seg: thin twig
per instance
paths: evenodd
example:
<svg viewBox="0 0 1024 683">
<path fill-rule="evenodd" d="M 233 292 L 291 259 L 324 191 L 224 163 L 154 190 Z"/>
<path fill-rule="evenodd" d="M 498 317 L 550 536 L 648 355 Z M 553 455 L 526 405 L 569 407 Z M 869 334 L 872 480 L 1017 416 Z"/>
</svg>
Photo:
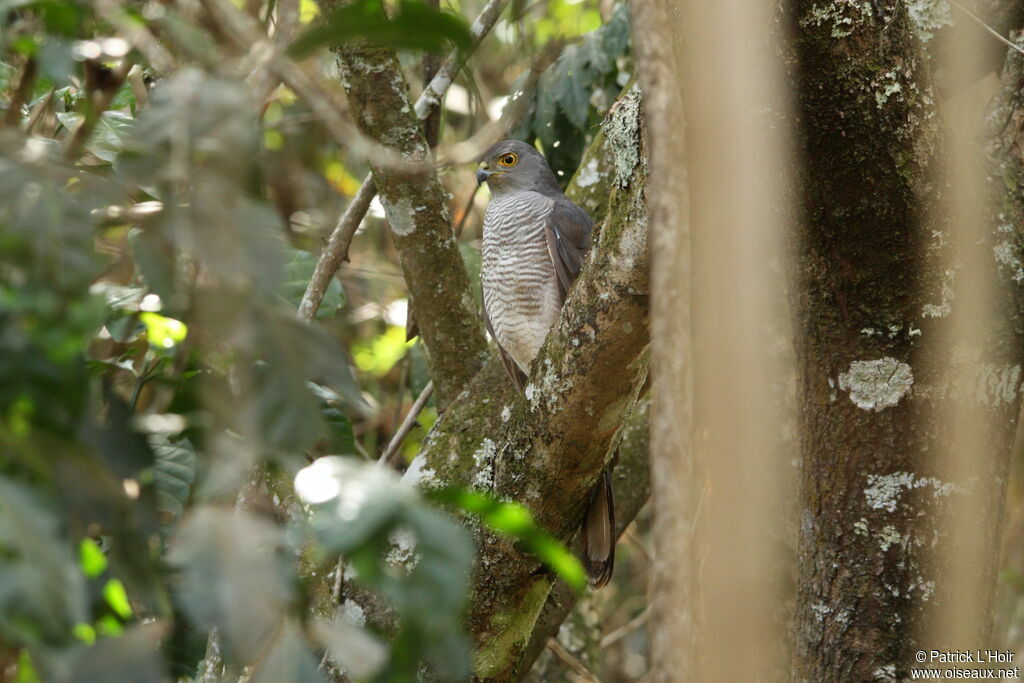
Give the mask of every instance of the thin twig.
<svg viewBox="0 0 1024 683">
<path fill-rule="evenodd" d="M 1024 48 L 1022 48 L 1006 38 L 971 11 L 954 0 L 949 0 L 951 5 L 956 7 L 981 26 L 989 33 L 1011 49 L 1021 54 L 1024 54 Z"/>
<path fill-rule="evenodd" d="M 502 139 L 523 114 L 530 99 L 528 95 L 533 91 L 542 73 L 555 62 L 565 45 L 564 41 L 558 40 L 550 43 L 535 60 L 522 88 L 510 96 L 499 119 L 487 123 L 478 130 L 467 140 L 448 146 L 438 160 L 438 166 L 443 167 L 460 165 L 477 161 L 480 154 L 496 142 Z"/>
<path fill-rule="evenodd" d="M 650 607 L 648 606 L 638 615 L 623 625 L 604 636 L 600 641 L 600 648 L 606 648 L 622 639 L 647 622 L 650 616 Z"/>
<path fill-rule="evenodd" d="M 343 261 L 348 261 L 348 248 L 355 233 L 366 213 L 376 193 L 376 186 L 369 174 L 340 217 L 317 261 L 314 272 L 301 300 L 298 311 L 298 317 L 308 322 L 313 320 L 328 286 Z"/>
<path fill-rule="evenodd" d="M 432 394 L 434 386 L 430 380 L 410 409 L 403 422 L 395 433 L 384 452 L 380 457 L 379 462 L 387 465 L 394 466 L 396 461 L 400 446 L 414 425 L 419 414 Z"/>
<path fill-rule="evenodd" d="M 340 602 L 343 583 L 343 577 L 345 569 L 345 561 L 344 557 L 339 557 L 334 572 L 334 579 L 331 591 L 331 603 L 332 607 L 336 607 Z M 325 651 L 323 657 L 319 665 L 319 670 L 325 670 L 329 657 L 329 651 Z"/>
<path fill-rule="evenodd" d="M 149 93 L 143 75 L 142 69 L 140 65 L 136 64 L 129 70 L 127 78 L 135 98 L 137 108 L 148 106 L 149 102 Z"/>
<path fill-rule="evenodd" d="M 368 175 L 353 200 L 348 206 L 331 235 L 328 244 L 319 257 L 313 276 L 303 296 L 299 311 L 299 317 L 308 321 L 312 319 L 320 305 L 327 287 L 343 261 L 347 260 L 348 250 L 353 234 L 363 218 L 376 191 L 372 175 Z M 444 94 L 450 86 L 462 58 L 457 51 L 451 54 L 417 100 L 415 110 L 418 117 L 424 120 L 434 109 L 439 107 Z M 492 28 L 508 0 L 490 0 L 472 26 L 472 33 L 475 40 L 474 48 Z M 361 198 L 366 201 L 357 202 Z"/>
<path fill-rule="evenodd" d="M 464 206 L 464 211 L 455 229 L 455 233 L 456 241 L 460 239 L 469 215 L 472 211 L 473 203 L 476 195 L 480 188 L 480 184 L 475 184 L 471 194 Z"/>
<path fill-rule="evenodd" d="M 547 648 L 551 650 L 558 658 L 577 674 L 586 681 L 594 683 L 599 683 L 599 679 L 591 672 L 559 643 L 555 638 L 550 638 L 547 643 Z"/>
</svg>

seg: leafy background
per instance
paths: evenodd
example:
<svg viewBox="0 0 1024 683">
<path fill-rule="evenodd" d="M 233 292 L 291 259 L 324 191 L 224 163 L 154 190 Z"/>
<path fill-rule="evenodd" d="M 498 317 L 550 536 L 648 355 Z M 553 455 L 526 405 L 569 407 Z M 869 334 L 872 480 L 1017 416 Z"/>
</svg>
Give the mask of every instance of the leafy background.
<svg viewBox="0 0 1024 683">
<path fill-rule="evenodd" d="M 470 491 L 448 491 L 425 500 L 373 463 L 429 379 L 422 345 L 405 339 L 406 298 L 401 274 L 379 206 L 374 205 L 352 244 L 351 261 L 332 282 L 313 326 L 298 322 L 294 314 L 327 233 L 369 169 L 365 156 L 337 143 L 307 102 L 283 85 L 254 82 L 247 48 L 234 43 L 203 4 L 0 0 L 0 576 L 0 679 L 19 681 L 195 680 L 214 632 L 227 673 L 265 681 L 309 681 L 345 674 L 355 680 L 412 680 L 424 667 L 447 678 L 465 677 L 469 659 L 460 624 L 474 548 L 456 517 L 470 513 L 544 557 L 565 579 L 580 585 L 579 565 L 517 506 Z M 441 146 L 466 139 L 499 113 L 507 95 L 526 87 L 528 71 L 552 41 L 565 41 L 559 57 L 524 94 L 526 104 L 510 135 L 539 144 L 566 183 L 616 95 L 630 77 L 629 20 L 624 4 L 553 1 L 513 6 L 461 70 L 442 111 Z M 310 0 L 302 0 L 292 55 L 330 80 L 337 76 L 327 43 L 367 37 L 398 49 L 414 91 L 421 87 L 423 54 L 468 45 L 468 23 L 482 3 L 463 1 L 437 10 L 414 0 L 402 0 L 388 21 L 355 21 L 375 13 L 378 4 L 363 0 L 325 17 Z M 645 667 L 643 517 L 620 553 L 620 579 L 579 612 L 617 636 L 605 654 L 607 676 L 635 677 Z M 482 208 L 471 168 L 451 168 L 442 172 L 469 271 L 478 272 Z M 391 606 L 395 627 L 387 634 L 368 629 L 355 602 L 334 603 L 323 591 L 342 571 Z M 272 0 L 231 4 L 272 37 L 278 30 L 280 6 Z M 437 415 L 429 402 L 401 449 L 411 459 Z M 569 679 L 568 669 L 548 653 L 535 674 L 545 680 Z"/>
</svg>

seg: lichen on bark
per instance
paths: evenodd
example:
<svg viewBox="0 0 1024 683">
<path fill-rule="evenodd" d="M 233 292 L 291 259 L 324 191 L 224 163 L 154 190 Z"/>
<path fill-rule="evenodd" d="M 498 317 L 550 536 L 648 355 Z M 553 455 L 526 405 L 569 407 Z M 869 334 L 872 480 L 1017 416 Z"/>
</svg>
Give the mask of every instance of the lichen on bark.
<svg viewBox="0 0 1024 683">
<path fill-rule="evenodd" d="M 962 495 L 961 482 L 943 482 L 936 452 L 950 439 L 950 429 L 938 416 L 956 401 L 976 400 L 966 389 L 941 385 L 957 351 L 932 341 L 942 335 L 947 316 L 957 316 L 959 283 L 948 268 L 949 213 L 940 209 L 949 202 L 939 163 L 944 141 L 932 74 L 918 31 L 903 2 L 847 3 L 873 7 L 844 22 L 838 36 L 829 22 L 816 20 L 821 3 L 797 2 L 798 30 L 795 44 L 803 178 L 800 189 L 803 205 L 798 262 L 798 333 L 802 383 L 802 467 L 795 680 L 871 680 L 880 671 L 906 677 L 925 624 L 949 595 L 931 555 L 944 553 L 950 538 L 939 531 L 952 495 Z M 979 449 L 991 455 L 992 468 L 980 473 L 973 493 L 987 497 L 977 533 L 988 534 L 992 552 L 1002 498 L 1002 481 L 1020 397 L 1017 391 L 1008 403 L 987 403 L 993 428 Z M 1018 302 L 989 336 L 991 343 L 969 361 L 1011 368 L 1021 356 Z M 866 382 L 873 364 L 890 370 L 881 384 Z M 978 572 L 992 572 L 992 563 L 980 557 Z"/>
</svg>

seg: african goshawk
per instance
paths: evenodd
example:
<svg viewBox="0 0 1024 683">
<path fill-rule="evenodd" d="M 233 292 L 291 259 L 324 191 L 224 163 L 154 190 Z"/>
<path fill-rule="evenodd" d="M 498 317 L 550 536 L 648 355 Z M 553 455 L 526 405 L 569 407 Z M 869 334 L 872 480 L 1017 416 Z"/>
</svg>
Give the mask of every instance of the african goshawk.
<svg viewBox="0 0 1024 683">
<path fill-rule="evenodd" d="M 477 175 L 478 182 L 489 184 L 492 195 L 483 224 L 482 281 L 485 322 L 498 347 L 503 364 L 516 387 L 522 392 L 532 363 L 552 326 L 556 322 L 570 287 L 579 273 L 590 242 L 593 222 L 585 211 L 570 201 L 562 192 L 545 158 L 531 146 L 523 142 L 508 140 L 493 145 L 483 156 Z M 583 558 L 592 586 L 601 587 L 610 579 L 614 561 L 614 508 L 609 472 L 605 470 L 594 492 L 582 524 Z"/>
</svg>

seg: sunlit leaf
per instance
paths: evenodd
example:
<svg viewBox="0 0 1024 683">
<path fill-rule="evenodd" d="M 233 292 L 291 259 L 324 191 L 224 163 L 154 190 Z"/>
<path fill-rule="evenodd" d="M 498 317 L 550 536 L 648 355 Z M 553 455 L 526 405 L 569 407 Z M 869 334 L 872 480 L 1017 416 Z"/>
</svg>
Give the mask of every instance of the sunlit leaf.
<svg viewBox="0 0 1024 683">
<path fill-rule="evenodd" d="M 170 349 L 183 341 L 187 335 L 187 326 L 181 321 L 163 316 L 154 312 L 142 312 L 139 316 L 140 321 L 146 326 L 148 340 L 152 346 L 165 350 Z"/>
<path fill-rule="evenodd" d="M 86 644 L 90 645 L 94 643 L 96 639 L 96 632 L 94 627 L 86 623 L 79 623 L 74 626 L 72 632 L 74 637 Z"/>
<path fill-rule="evenodd" d="M 482 521 L 495 530 L 522 542 L 527 550 L 538 557 L 561 577 L 568 584 L 577 590 L 583 590 L 586 586 L 586 573 L 580 561 L 561 543 L 537 524 L 528 509 L 518 503 L 498 500 L 482 492 L 464 489 L 436 489 L 429 493 L 430 497 L 479 516 Z"/>
<path fill-rule="evenodd" d="M 126 591 L 122 582 L 116 578 L 112 578 L 106 582 L 103 588 L 103 593 L 105 600 L 110 608 L 119 616 L 123 619 L 130 619 L 133 613 Z"/>
<path fill-rule="evenodd" d="M 84 538 L 79 545 L 79 561 L 84 575 L 88 578 L 96 578 L 106 570 L 107 566 L 107 560 L 105 555 L 102 550 L 96 542 L 90 538 Z"/>
<path fill-rule="evenodd" d="M 405 330 L 397 326 L 389 326 L 385 332 L 366 343 L 361 343 L 354 346 L 352 352 L 356 365 L 362 371 L 376 376 L 380 376 L 390 371 L 415 342 L 405 340 Z"/>
<path fill-rule="evenodd" d="M 17 673 L 13 679 L 13 683 L 42 683 L 37 673 L 31 656 L 28 650 L 24 648 L 18 656 L 17 667 Z"/>
</svg>

